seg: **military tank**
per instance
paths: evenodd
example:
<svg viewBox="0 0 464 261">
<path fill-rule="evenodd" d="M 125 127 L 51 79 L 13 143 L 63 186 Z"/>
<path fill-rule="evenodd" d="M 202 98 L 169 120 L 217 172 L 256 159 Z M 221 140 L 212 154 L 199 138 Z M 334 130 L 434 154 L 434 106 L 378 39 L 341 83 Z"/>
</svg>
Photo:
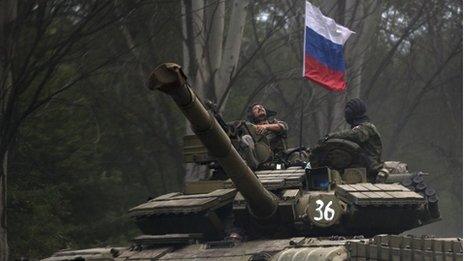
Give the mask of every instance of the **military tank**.
<svg viewBox="0 0 464 261">
<path fill-rule="evenodd" d="M 397 235 L 405 231 L 440 220 L 437 193 L 424 183 L 424 173 L 410 173 L 402 163 L 386 163 L 390 174 L 383 184 L 368 182 L 365 170 L 359 160 L 360 147 L 348 141 L 333 139 L 325 141 L 312 150 L 310 162 L 297 161 L 297 164 L 274 164 L 275 168 L 252 171 L 240 155 L 224 124 L 208 111 L 189 86 L 180 66 L 168 63 L 158 66 L 151 75 L 149 88 L 169 94 L 190 123 L 195 136 L 185 139 L 185 161 L 206 165 L 224 174 L 221 178 L 214 178 L 186 183 L 184 190 L 159 196 L 129 210 L 131 216 L 143 234 L 133 239 L 131 246 L 59 251 L 45 260 L 51 261 L 64 260 L 277 260 L 462 260 L 462 240 L 458 238 L 443 238 L 403 236 Z"/>
</svg>

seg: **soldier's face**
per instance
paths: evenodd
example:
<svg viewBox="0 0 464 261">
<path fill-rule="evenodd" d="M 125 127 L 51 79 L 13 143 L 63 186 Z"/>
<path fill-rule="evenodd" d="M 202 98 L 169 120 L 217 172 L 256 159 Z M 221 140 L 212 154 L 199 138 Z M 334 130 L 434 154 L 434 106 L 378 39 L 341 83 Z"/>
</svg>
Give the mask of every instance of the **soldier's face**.
<svg viewBox="0 0 464 261">
<path fill-rule="evenodd" d="M 345 109 L 345 119 L 348 124 L 352 124 L 353 119 L 351 110 L 350 110 L 346 108 Z"/>
<path fill-rule="evenodd" d="M 252 110 L 253 114 L 254 117 L 261 120 L 266 118 L 267 115 L 264 106 L 258 104 L 258 105 L 253 106 Z"/>
</svg>

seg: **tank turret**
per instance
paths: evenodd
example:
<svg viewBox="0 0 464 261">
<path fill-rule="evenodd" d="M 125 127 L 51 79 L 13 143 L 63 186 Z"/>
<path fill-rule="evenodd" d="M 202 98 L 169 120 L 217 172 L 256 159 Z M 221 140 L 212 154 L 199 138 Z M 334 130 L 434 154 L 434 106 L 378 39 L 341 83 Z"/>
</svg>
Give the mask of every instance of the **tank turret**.
<svg viewBox="0 0 464 261">
<path fill-rule="evenodd" d="M 184 140 L 184 160 L 191 163 L 209 165 L 214 170 L 221 170 L 227 175 L 226 179 L 210 179 L 188 182 L 181 192 L 174 192 L 159 196 L 129 210 L 129 214 L 144 234 L 133 239 L 133 245 L 127 248 L 97 248 L 77 251 L 71 250 L 58 252 L 46 261 L 86 259 L 125 260 L 183 260 L 187 259 L 204 260 L 418 260 L 426 259 L 441 260 L 462 260 L 462 239 L 456 238 L 446 239 L 378 234 L 397 234 L 439 220 L 440 216 L 437 193 L 424 182 L 425 172 L 412 173 L 407 170 L 407 165 L 400 162 L 383 162 L 390 175 L 383 183 L 369 183 L 359 157 L 359 146 L 351 142 L 335 139 L 328 140 L 311 150 L 310 162 L 296 166 L 252 171 L 236 150 L 235 137 L 224 131 L 227 126 L 224 121 L 218 121 L 216 115 L 208 112 L 190 87 L 179 65 L 167 62 L 157 67 L 150 76 L 149 88 L 169 94 L 189 121 L 196 136 Z"/>
<path fill-rule="evenodd" d="M 276 212 L 277 204 L 275 197 L 265 189 L 256 176 L 241 157 L 232 144 L 228 136 L 216 120 L 205 108 L 193 91 L 186 82 L 186 78 L 179 65 L 172 63 L 166 63 L 155 68 L 150 77 L 149 88 L 153 90 L 159 90 L 171 96 L 177 105 L 191 124 L 191 128 L 211 154 L 219 163 L 248 203 L 253 214 L 259 218 L 268 218 Z"/>
<path fill-rule="evenodd" d="M 186 77 L 178 64 L 166 63 L 155 68 L 150 77 L 149 88 L 169 94 L 191 124 L 191 128 L 211 156 L 220 166 L 230 179 L 225 181 L 201 181 L 194 184 L 187 184 L 184 194 L 154 199 L 131 210 L 131 214 L 135 217 L 140 228 L 147 234 L 198 233 L 207 238 L 218 238 L 228 233 L 226 227 L 238 225 L 246 234 L 256 237 L 303 235 L 369 235 L 379 233 L 398 233 L 437 220 L 440 214 L 433 208 L 427 197 L 420 194 L 420 190 L 415 190 L 399 184 L 371 184 L 366 178 L 365 169 L 356 166 L 356 145 L 340 140 L 332 140 L 324 144 L 316 151 L 318 161 L 312 161 L 313 168 L 305 168 L 297 166 L 286 169 L 264 170 L 253 172 L 242 158 L 235 148 L 230 138 L 216 119 L 204 106 L 189 86 Z M 194 222 L 206 224 L 198 229 L 191 228 Z M 185 229 L 180 228 L 187 223 Z"/>
</svg>

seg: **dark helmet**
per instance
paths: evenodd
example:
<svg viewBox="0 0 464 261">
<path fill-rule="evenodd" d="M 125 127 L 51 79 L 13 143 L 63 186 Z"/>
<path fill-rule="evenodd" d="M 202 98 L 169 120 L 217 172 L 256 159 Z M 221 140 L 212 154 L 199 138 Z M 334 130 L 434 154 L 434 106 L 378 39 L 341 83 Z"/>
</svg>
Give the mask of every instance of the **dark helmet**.
<svg viewBox="0 0 464 261">
<path fill-rule="evenodd" d="M 354 98 L 347 102 L 346 106 L 345 107 L 345 118 L 348 123 L 353 126 L 359 125 L 360 124 L 369 120 L 369 119 L 366 114 L 366 105 L 362 100 L 358 98 Z"/>
<path fill-rule="evenodd" d="M 257 105 L 259 105 L 263 106 L 266 111 L 266 117 L 269 118 L 270 118 L 276 115 L 278 113 L 274 111 L 267 108 L 264 104 L 257 102 L 253 103 L 247 108 L 247 113 L 246 117 L 247 121 L 251 122 L 252 123 L 257 123 L 258 121 L 259 120 L 255 118 L 253 114 L 253 107 Z"/>
</svg>

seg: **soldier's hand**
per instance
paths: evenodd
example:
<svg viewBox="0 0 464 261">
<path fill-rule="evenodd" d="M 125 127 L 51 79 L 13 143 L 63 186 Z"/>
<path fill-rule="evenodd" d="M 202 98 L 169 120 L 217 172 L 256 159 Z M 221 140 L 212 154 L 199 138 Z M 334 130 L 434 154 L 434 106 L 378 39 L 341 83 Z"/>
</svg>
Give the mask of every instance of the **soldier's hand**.
<svg viewBox="0 0 464 261">
<path fill-rule="evenodd" d="M 262 135 L 266 133 L 267 131 L 267 125 L 256 125 L 256 130 L 257 134 Z"/>
<path fill-rule="evenodd" d="M 383 168 L 378 172 L 378 173 L 376 177 L 376 178 L 375 182 L 378 183 L 385 183 L 385 182 L 387 179 L 389 175 L 389 171 L 387 169 Z"/>
</svg>

